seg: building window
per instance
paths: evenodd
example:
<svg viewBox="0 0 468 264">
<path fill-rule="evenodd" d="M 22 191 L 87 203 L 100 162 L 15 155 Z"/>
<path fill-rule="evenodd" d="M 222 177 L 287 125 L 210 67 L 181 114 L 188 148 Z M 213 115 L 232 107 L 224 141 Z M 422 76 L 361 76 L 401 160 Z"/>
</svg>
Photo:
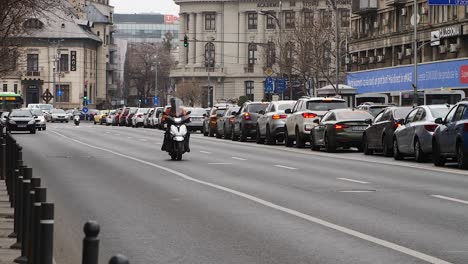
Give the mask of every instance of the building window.
<svg viewBox="0 0 468 264">
<path fill-rule="evenodd" d="M 18 84 L 14 84 L 14 93 L 18 93 Z"/>
<path fill-rule="evenodd" d="M 309 27 L 313 25 L 314 19 L 314 13 L 310 11 L 305 11 L 304 14 L 304 26 Z"/>
<path fill-rule="evenodd" d="M 257 28 L 258 18 L 258 14 L 256 13 L 248 13 L 248 29 L 251 30 L 256 30 Z"/>
<path fill-rule="evenodd" d="M 41 29 L 43 27 L 43 23 L 39 20 L 34 18 L 35 19 L 28 19 L 28 20 L 24 22 L 23 26 L 26 28 L 31 29 Z"/>
<path fill-rule="evenodd" d="M 27 71 L 30 72 L 38 72 L 38 54 L 27 54 Z"/>
<path fill-rule="evenodd" d="M 253 72 L 254 70 L 254 66 L 256 62 L 256 57 L 257 45 L 255 44 L 249 44 L 248 47 L 248 72 Z"/>
<path fill-rule="evenodd" d="M 67 54 L 62 54 L 60 55 L 59 70 L 61 72 L 68 72 L 69 70 L 69 55 Z"/>
<path fill-rule="evenodd" d="M 270 29 L 271 30 L 276 29 L 276 22 L 275 18 L 271 15 L 267 15 L 266 18 L 267 16 L 267 22 L 266 29 Z"/>
<path fill-rule="evenodd" d="M 54 98 L 57 103 L 65 102 L 69 102 L 70 92 L 70 90 L 69 85 L 65 85 L 61 84 L 62 85 L 56 85 L 55 92 L 55 96 Z"/>
<path fill-rule="evenodd" d="M 292 65 L 294 56 L 294 44 L 291 42 L 287 42 L 285 46 L 286 54 L 286 64 L 288 65 Z"/>
<path fill-rule="evenodd" d="M 8 85 L 7 84 L 3 84 L 3 92 L 7 92 L 8 90 Z"/>
<path fill-rule="evenodd" d="M 347 9 L 341 9 L 341 27 L 349 27 L 350 23 L 350 11 Z"/>
<path fill-rule="evenodd" d="M 216 14 L 205 14 L 205 30 L 215 30 L 216 28 Z"/>
<path fill-rule="evenodd" d="M 330 27 L 332 24 L 332 15 L 331 11 L 324 9 L 320 9 L 319 11 L 320 23 L 325 27 Z"/>
<path fill-rule="evenodd" d="M 276 60 L 276 55 L 275 44 L 271 41 L 269 41 L 267 47 L 267 67 L 271 67 L 275 64 Z"/>
<path fill-rule="evenodd" d="M 254 82 L 252 81 L 245 81 L 245 94 L 249 101 L 254 101 Z"/>
<path fill-rule="evenodd" d="M 292 11 L 286 11 L 285 14 L 285 28 L 288 29 L 294 29 L 295 27 L 295 13 Z"/>
<path fill-rule="evenodd" d="M 215 46 L 214 44 L 210 42 L 205 45 L 205 67 L 212 68 L 215 66 Z"/>
</svg>

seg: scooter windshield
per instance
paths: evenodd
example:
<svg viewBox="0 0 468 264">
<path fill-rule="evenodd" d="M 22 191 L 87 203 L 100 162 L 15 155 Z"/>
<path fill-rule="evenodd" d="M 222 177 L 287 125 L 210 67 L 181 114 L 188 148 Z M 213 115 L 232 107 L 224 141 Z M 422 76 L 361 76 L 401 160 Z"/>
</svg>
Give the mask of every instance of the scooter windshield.
<svg viewBox="0 0 468 264">
<path fill-rule="evenodd" d="M 183 111 L 183 101 L 178 98 L 174 97 L 170 99 L 171 101 L 171 112 L 173 116 L 178 117 L 182 116 L 184 114 Z"/>
</svg>

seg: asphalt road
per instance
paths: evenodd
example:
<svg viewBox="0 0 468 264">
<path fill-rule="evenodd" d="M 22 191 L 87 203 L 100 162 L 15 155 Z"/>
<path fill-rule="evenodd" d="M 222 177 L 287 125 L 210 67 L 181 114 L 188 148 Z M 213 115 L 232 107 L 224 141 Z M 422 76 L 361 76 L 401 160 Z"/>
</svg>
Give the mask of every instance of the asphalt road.
<svg viewBox="0 0 468 264">
<path fill-rule="evenodd" d="M 468 263 L 468 172 L 450 168 L 436 168 L 431 163 L 423 164 L 349 152 L 332 154 L 274 146 L 260 146 L 253 143 L 241 143 L 194 135 L 190 138 L 192 152 L 185 155 L 182 161 L 171 161 L 167 153 L 160 151 L 162 132 L 156 130 L 98 126 L 86 123 L 76 127 L 70 124 L 48 124 L 48 130 L 33 135 L 17 133 L 15 137 L 23 147 L 25 163 L 34 168 L 34 175 L 42 178 L 48 188 L 49 200 L 56 203 L 56 258 L 58 263 L 81 263 L 82 224 L 89 219 L 96 219 L 101 225 L 101 263 L 106 263 L 112 254 L 123 253 L 135 264 L 164 263 L 236 264 L 259 263 L 369 264 L 422 263 Z"/>
</svg>

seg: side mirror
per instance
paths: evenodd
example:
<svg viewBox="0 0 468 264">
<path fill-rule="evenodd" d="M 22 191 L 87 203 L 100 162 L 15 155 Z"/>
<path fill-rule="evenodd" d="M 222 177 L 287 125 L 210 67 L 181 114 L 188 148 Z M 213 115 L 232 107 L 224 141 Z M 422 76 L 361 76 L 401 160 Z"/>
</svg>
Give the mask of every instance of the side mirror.
<svg viewBox="0 0 468 264">
<path fill-rule="evenodd" d="M 437 118 L 436 117 L 435 122 L 437 124 L 444 124 L 444 122 L 443 118 L 439 118 L 441 117 Z"/>
<path fill-rule="evenodd" d="M 320 123 L 319 119 L 315 119 L 314 118 L 313 123 L 318 124 Z"/>
<path fill-rule="evenodd" d="M 265 111 L 264 110 L 260 110 L 258 113 L 258 114 L 263 115 L 265 114 Z"/>
<path fill-rule="evenodd" d="M 369 125 L 372 125 L 372 121 L 373 123 L 372 119 L 368 118 L 370 119 L 366 119 L 365 122 L 366 123 Z"/>
<path fill-rule="evenodd" d="M 398 119 L 397 122 L 397 124 L 401 124 L 401 125 L 405 124 L 405 119 Z"/>
<path fill-rule="evenodd" d="M 207 114 L 203 114 L 203 117 L 207 117 Z"/>
<path fill-rule="evenodd" d="M 191 113 L 191 111 L 189 111 L 185 114 L 190 115 Z"/>
<path fill-rule="evenodd" d="M 232 113 L 231 111 L 231 115 L 236 116 L 237 114 L 236 110 L 235 112 L 234 110 Z"/>
<path fill-rule="evenodd" d="M 287 114 L 291 114 L 292 113 L 291 109 L 286 109 L 285 112 Z"/>
</svg>

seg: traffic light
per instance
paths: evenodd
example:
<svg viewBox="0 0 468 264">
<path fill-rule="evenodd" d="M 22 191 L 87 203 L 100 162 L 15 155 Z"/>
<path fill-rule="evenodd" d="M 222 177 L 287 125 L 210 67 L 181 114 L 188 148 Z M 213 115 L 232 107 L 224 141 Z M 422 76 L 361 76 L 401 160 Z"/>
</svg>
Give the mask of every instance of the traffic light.
<svg viewBox="0 0 468 264">
<path fill-rule="evenodd" d="M 184 47 L 188 48 L 187 47 L 189 46 L 187 34 L 186 36 L 185 34 L 184 39 Z"/>
<path fill-rule="evenodd" d="M 83 105 L 86 106 L 87 104 L 87 99 L 88 99 L 87 95 L 87 91 L 84 91 L 83 98 Z"/>
</svg>

